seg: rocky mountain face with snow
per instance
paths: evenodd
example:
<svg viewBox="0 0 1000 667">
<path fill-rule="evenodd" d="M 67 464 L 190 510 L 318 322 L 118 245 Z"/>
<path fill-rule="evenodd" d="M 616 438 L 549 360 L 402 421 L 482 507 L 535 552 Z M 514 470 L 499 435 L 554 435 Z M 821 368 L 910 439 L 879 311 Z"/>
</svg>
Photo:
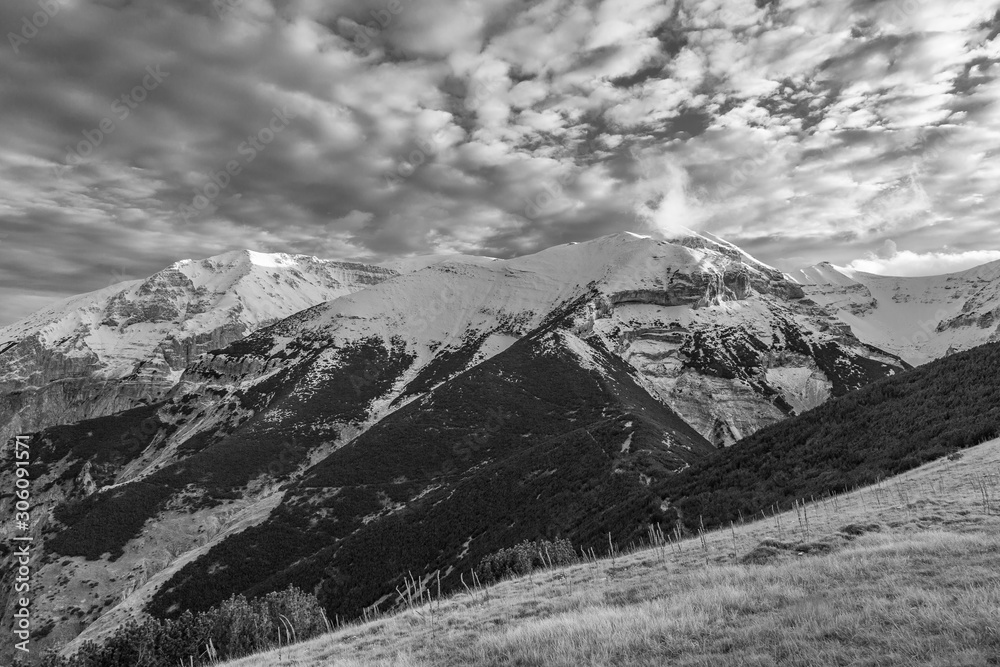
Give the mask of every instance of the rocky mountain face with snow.
<svg viewBox="0 0 1000 667">
<path fill-rule="evenodd" d="M 181 610 L 205 608 L 239 591 L 250 595 L 294 584 L 317 593 L 331 614 L 350 616 L 399 603 L 396 587 L 407 570 L 450 589 L 483 555 L 538 534 L 566 536 L 581 545 L 629 541 L 667 514 L 663 488 L 673 472 L 769 424 L 906 368 L 905 362 L 853 336 L 849 327 L 787 277 L 717 238 L 692 234 L 670 240 L 620 234 L 510 260 L 466 257 L 411 263 L 402 274 L 357 273 L 367 288 L 314 305 L 196 358 L 197 347 L 157 342 L 150 365 L 168 375 L 187 362 L 181 376 L 146 406 L 40 432 L 32 439 L 41 520 L 35 529 L 47 555 L 36 566 L 38 624 L 49 624 L 45 642 L 55 645 L 100 638 L 136 613 L 172 616 Z M 156 319 L 170 306 L 120 305 L 110 294 L 86 325 L 49 332 L 49 339 L 94 351 L 95 331 L 120 330 L 134 312 Z M 284 290 L 299 291 L 269 267 L 248 269 L 255 295 L 297 305 Z M 224 297 L 234 312 L 251 311 L 244 298 Z M 144 283 L 129 285 L 127 295 L 138 295 Z"/>
<path fill-rule="evenodd" d="M 917 277 L 888 277 L 851 270 L 825 263 L 790 273 L 789 278 L 802 286 L 809 299 L 836 315 L 860 340 L 895 354 L 914 366 L 986 343 L 1000 341 L 1000 262 L 994 262 L 961 272 L 939 276 Z"/>
<path fill-rule="evenodd" d="M 373 285 L 397 274 L 381 267 L 322 260 L 312 257 L 237 251 L 198 261 L 185 259 L 146 279 L 126 282 L 56 303 L 0 330 L 0 373 L 0 442 L 16 433 L 36 431 L 49 426 L 106 415 L 163 398 L 176 383 L 186 367 L 203 353 L 224 347 L 264 325 L 280 320 L 300 310 Z"/>
</svg>

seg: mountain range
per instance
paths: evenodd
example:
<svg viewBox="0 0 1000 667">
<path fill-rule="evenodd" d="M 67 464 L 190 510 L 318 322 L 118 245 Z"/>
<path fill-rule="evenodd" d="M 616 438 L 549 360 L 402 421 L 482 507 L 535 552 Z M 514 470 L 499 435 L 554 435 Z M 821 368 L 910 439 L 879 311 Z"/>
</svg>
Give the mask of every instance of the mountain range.
<svg viewBox="0 0 1000 667">
<path fill-rule="evenodd" d="M 174 386 L 187 366 L 202 353 L 227 345 L 266 324 L 275 322 L 303 309 L 364 288 L 396 275 L 395 271 L 380 267 L 324 260 L 306 256 L 236 251 L 198 261 L 182 260 L 144 280 L 128 281 L 59 301 L 0 331 L 0 437 L 4 442 L 15 433 L 34 431 L 52 425 L 110 414 L 161 398 Z"/>
<path fill-rule="evenodd" d="M 36 431 L 31 440 L 38 540 L 46 546 L 35 570 L 41 645 L 75 647 L 102 637 L 138 613 L 168 617 L 217 604 L 233 593 L 259 594 L 294 584 L 315 593 L 331 615 L 349 617 L 399 604 L 401 575 L 412 571 L 423 586 L 438 572 L 447 589 L 484 556 L 526 538 L 567 536 L 577 545 L 624 544 L 644 534 L 649 523 L 678 521 L 669 481 L 688 470 L 701 470 L 718 451 L 788 419 L 937 357 L 996 338 L 999 280 L 990 269 L 927 279 L 883 278 L 822 265 L 784 275 L 717 237 L 691 232 L 667 239 L 623 233 L 508 260 L 445 255 L 373 266 L 246 251 L 176 264 L 145 281 L 134 281 L 61 302 L 0 331 L 0 340 L 16 344 L 0 356 L 6 432 Z"/>
</svg>

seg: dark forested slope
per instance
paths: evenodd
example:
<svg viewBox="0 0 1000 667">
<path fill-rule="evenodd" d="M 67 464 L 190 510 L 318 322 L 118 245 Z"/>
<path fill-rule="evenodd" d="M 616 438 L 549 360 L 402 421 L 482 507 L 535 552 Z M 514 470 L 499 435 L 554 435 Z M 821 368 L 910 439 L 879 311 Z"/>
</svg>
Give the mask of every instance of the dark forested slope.
<svg viewBox="0 0 1000 667">
<path fill-rule="evenodd" d="M 540 536 L 570 538 L 575 544 L 602 548 L 610 534 L 620 544 L 644 535 L 648 523 L 665 521 L 651 483 L 713 451 L 714 447 L 637 385 L 627 364 L 600 349 L 593 351 L 602 368 L 585 369 L 564 346 L 561 334 L 542 331 L 408 404 L 306 472 L 266 522 L 230 538 L 181 570 L 154 598 L 149 611 L 169 617 L 184 609 L 206 609 L 236 592 L 256 595 L 295 584 L 316 593 L 331 615 L 352 616 L 371 604 L 387 609 L 397 602 L 395 591 L 409 572 L 419 578 L 440 571 L 443 589 L 460 587 L 459 577 L 492 551 Z"/>
<path fill-rule="evenodd" d="M 987 344 L 876 382 L 805 413 L 761 430 L 733 446 L 698 461 L 664 482 L 664 494 L 688 527 L 693 529 L 703 519 L 705 526 L 725 524 L 741 515 L 750 516 L 775 504 L 786 506 L 794 500 L 837 492 L 894 475 L 954 451 L 1000 435 L 1000 344 Z"/>
</svg>

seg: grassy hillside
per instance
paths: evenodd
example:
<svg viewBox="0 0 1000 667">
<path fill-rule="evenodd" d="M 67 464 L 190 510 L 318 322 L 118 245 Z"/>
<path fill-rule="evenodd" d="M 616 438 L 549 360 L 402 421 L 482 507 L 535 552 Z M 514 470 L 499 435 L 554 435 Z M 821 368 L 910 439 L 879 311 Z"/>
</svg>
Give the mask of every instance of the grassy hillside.
<svg viewBox="0 0 1000 667">
<path fill-rule="evenodd" d="M 230 663 L 226 667 L 388 667 L 642 665 L 802 665 L 956 666 L 995 665 L 1000 655 L 1000 480 L 1000 440 L 967 450 L 959 461 L 943 458 L 888 481 L 784 513 L 683 541 L 540 573 L 447 597 L 374 622 L 350 625 L 315 640 Z"/>
</svg>

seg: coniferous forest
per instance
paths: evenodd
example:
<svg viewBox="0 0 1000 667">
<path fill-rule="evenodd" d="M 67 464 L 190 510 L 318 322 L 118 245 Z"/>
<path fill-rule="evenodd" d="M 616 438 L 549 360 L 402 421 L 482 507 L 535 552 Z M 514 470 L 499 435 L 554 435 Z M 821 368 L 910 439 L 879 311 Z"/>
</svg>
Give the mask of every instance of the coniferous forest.
<svg viewBox="0 0 1000 667">
<path fill-rule="evenodd" d="M 794 501 L 840 492 L 909 470 L 924 463 L 1000 435 L 1000 344 L 988 344 L 932 362 L 907 372 L 874 383 L 842 397 L 836 398 L 802 415 L 767 427 L 729 448 L 710 455 L 662 482 L 662 491 L 685 526 L 694 531 L 703 520 L 705 527 L 725 525 L 741 516 L 750 517 L 775 507 L 788 508 Z"/>
</svg>

